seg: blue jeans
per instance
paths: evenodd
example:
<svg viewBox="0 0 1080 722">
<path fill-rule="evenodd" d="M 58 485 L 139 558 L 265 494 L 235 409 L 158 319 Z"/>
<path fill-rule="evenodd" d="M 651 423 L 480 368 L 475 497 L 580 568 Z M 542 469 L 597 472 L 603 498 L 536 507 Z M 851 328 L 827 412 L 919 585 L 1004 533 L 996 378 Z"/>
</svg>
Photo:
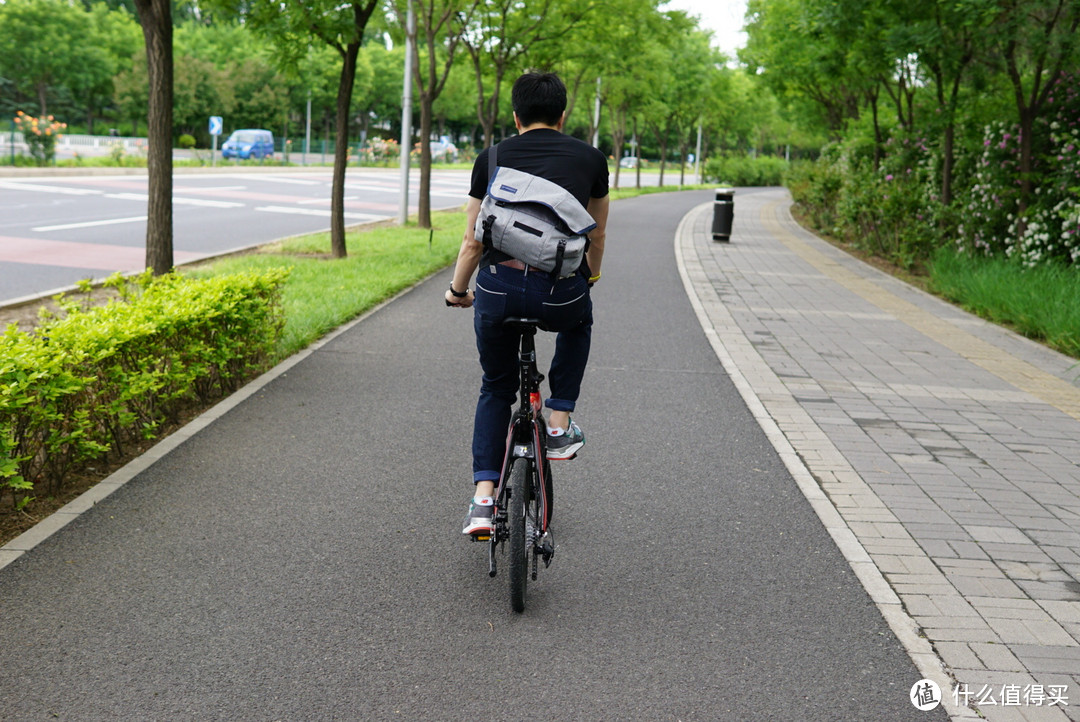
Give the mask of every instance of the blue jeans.
<svg viewBox="0 0 1080 722">
<path fill-rule="evenodd" d="M 483 376 L 474 422 L 473 449 L 474 482 L 498 480 L 505 453 L 506 434 L 519 388 L 518 358 L 520 346 L 520 332 L 503 327 L 502 322 L 506 317 L 532 317 L 541 319 L 548 330 L 557 332 L 554 355 L 547 378 L 551 396 L 545 403 L 548 408 L 568 412 L 574 410 L 588 358 L 591 343 L 592 307 L 588 284 L 583 272 L 553 282 L 548 274 L 531 270 L 521 270 L 499 265 L 482 267 L 477 275 L 474 308 L 474 325 Z"/>
</svg>

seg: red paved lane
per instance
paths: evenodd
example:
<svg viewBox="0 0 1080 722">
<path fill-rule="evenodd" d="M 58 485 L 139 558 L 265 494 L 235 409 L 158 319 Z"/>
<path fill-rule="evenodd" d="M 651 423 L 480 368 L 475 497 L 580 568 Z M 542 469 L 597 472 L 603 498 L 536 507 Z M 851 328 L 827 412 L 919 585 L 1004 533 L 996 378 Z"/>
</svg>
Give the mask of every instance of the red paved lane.
<svg viewBox="0 0 1080 722">
<path fill-rule="evenodd" d="M 93 243 L 83 243 L 5 236 L 0 236 L 0 262 L 12 262 L 108 271 L 138 271 L 145 267 L 145 248 Z M 174 256 L 175 263 L 181 263 L 199 258 L 201 254 L 179 251 L 175 251 Z"/>
</svg>

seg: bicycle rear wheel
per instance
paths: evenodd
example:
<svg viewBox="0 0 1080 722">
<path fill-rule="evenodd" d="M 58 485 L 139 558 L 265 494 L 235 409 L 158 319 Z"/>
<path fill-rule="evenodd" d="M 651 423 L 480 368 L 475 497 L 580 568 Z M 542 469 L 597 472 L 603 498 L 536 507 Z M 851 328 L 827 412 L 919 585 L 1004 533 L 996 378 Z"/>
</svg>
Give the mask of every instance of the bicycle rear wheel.
<svg viewBox="0 0 1080 722">
<path fill-rule="evenodd" d="M 520 613 L 524 611 L 532 543 L 531 535 L 525 518 L 532 504 L 532 468 L 528 459 L 516 459 L 511 469 L 510 488 L 511 496 L 508 511 L 509 520 L 510 590 L 511 604 L 514 611 Z"/>
</svg>

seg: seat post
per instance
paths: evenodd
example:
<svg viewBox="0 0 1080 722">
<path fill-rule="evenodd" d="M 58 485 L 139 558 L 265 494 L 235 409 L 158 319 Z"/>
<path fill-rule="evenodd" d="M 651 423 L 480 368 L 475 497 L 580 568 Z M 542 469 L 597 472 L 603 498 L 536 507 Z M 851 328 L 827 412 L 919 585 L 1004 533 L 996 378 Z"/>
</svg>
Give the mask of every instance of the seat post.
<svg viewBox="0 0 1080 722">
<path fill-rule="evenodd" d="M 520 385 L 520 395 L 521 409 L 528 409 L 532 407 L 532 403 L 529 397 L 530 391 L 537 389 L 543 378 L 536 369 L 535 334 L 541 322 L 536 318 L 509 317 L 503 320 L 503 325 L 517 330 L 520 334 L 520 353 L 519 357 Z"/>
</svg>

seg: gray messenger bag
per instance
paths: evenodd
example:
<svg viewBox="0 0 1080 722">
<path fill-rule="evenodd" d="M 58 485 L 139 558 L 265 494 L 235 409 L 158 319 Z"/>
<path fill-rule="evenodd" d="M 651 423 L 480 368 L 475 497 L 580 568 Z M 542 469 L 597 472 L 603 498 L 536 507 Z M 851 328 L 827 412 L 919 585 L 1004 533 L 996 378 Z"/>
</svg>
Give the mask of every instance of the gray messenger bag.
<svg viewBox="0 0 1080 722">
<path fill-rule="evenodd" d="M 588 247 L 587 233 L 597 226 L 596 222 L 582 205 L 569 191 L 555 183 L 529 173 L 497 165 L 497 145 L 489 149 L 489 183 L 475 227 L 475 239 L 530 266 L 550 273 L 553 278 L 568 277 L 577 271 Z"/>
</svg>

